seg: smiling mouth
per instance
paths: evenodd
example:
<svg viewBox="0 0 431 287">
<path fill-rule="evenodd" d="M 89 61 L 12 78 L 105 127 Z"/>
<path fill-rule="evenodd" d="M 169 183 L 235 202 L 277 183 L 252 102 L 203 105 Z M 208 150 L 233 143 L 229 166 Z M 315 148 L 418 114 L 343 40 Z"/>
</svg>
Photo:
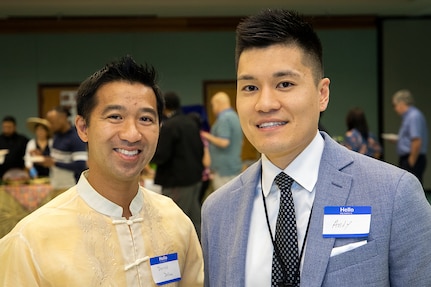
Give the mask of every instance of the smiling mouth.
<svg viewBox="0 0 431 287">
<path fill-rule="evenodd" d="M 128 151 L 130 150 L 120 149 L 118 148 L 114 150 L 126 156 L 134 156 L 138 154 L 139 152 L 140 154 L 140 150 L 136 150 Z"/>
<path fill-rule="evenodd" d="M 271 122 L 263 123 L 259 125 L 256 126 L 259 128 L 266 128 L 280 126 L 287 124 L 286 120 L 281 122 Z"/>
</svg>

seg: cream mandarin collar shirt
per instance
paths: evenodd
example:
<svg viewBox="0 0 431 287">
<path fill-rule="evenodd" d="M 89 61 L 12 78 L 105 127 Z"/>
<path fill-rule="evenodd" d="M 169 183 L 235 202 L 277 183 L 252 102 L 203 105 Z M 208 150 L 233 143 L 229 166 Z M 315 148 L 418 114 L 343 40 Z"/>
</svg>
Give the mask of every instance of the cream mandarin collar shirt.
<svg viewBox="0 0 431 287">
<path fill-rule="evenodd" d="M 122 207 L 107 199 L 98 193 L 90 184 L 87 179 L 88 170 L 82 173 L 80 179 L 77 184 L 77 191 L 80 196 L 90 207 L 99 212 L 107 216 L 114 218 L 122 218 L 123 211 Z M 132 217 L 138 214 L 142 210 L 144 202 L 143 194 L 140 192 L 138 192 L 139 187 L 137 184 L 136 188 L 137 192 L 129 207 L 132 214 Z"/>
<path fill-rule="evenodd" d="M 262 154 L 262 175 L 260 183 L 256 187 L 250 226 L 250 231 L 248 239 L 246 262 L 246 287 L 260 287 L 271 286 L 271 275 L 272 267 L 273 247 L 267 224 L 263 202 L 262 192 L 265 198 L 272 233 L 275 237 L 275 231 L 280 199 L 280 191 L 274 181 L 275 177 L 283 171 L 295 180 L 291 189 L 295 206 L 295 210 L 298 233 L 298 245 L 300 254 L 302 248 L 310 214 L 314 199 L 315 193 L 315 186 L 317 181 L 320 162 L 324 146 L 324 140 L 318 131 L 315 137 L 302 153 L 301 152 L 288 167 L 282 170 L 272 164 L 266 156 Z M 301 267 L 302 269 L 303 259 L 302 257 Z"/>
<path fill-rule="evenodd" d="M 201 247 L 193 225 L 187 217 L 171 199 L 138 186 L 139 191 L 129 206 L 133 216 L 127 219 L 122 216 L 122 208 L 98 194 L 88 182 L 84 173 L 77 184 L 38 209 L 19 222 L 11 232 L 0 240 L 0 262 L 11 262 L 0 268 L 0 282 L 5 286 L 37 286 L 41 287 L 56 286 L 104 286 L 157 287 L 150 258 L 176 253 L 181 280 L 170 284 L 168 286 L 185 287 L 203 287 L 203 263 Z M 10 276 L 10 274 L 19 274 L 19 276 Z"/>
</svg>

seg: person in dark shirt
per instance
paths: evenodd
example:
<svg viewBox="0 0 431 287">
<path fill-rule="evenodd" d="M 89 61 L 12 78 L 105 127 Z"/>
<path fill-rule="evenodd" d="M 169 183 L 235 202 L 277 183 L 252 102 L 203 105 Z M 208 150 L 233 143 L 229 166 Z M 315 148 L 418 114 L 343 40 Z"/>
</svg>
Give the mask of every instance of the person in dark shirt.
<svg viewBox="0 0 431 287">
<path fill-rule="evenodd" d="M 51 157 L 45 159 L 45 164 L 50 167 L 50 182 L 58 194 L 76 184 L 81 174 L 87 167 L 87 162 L 88 156 L 86 144 L 79 138 L 76 128 L 68 119 L 71 115 L 69 109 L 63 106 L 57 106 L 47 112 L 46 119 L 49 121 L 53 134 L 54 132 L 53 143 L 51 150 Z"/>
<path fill-rule="evenodd" d="M 167 196 L 173 199 L 177 204 L 190 218 L 194 224 L 197 232 L 200 233 L 200 206 L 199 198 L 202 181 L 204 147 L 200 134 L 200 129 L 193 119 L 189 116 L 182 113 L 180 106 L 180 99 L 176 93 L 169 92 L 164 95 L 165 103 L 165 107 L 164 112 L 165 118 L 162 123 L 159 139 L 156 151 L 152 161 L 157 165 L 154 183 L 162 186 L 162 193 Z"/>
<path fill-rule="evenodd" d="M 2 132 L 0 136 L 0 150 L 5 150 L 4 160 L 2 164 L 0 164 L 0 179 L 2 179 L 4 174 L 9 170 L 15 168 L 24 169 L 24 157 L 28 140 L 26 136 L 17 133 L 16 128 L 16 119 L 12 116 L 5 116 L 2 121 Z"/>
</svg>

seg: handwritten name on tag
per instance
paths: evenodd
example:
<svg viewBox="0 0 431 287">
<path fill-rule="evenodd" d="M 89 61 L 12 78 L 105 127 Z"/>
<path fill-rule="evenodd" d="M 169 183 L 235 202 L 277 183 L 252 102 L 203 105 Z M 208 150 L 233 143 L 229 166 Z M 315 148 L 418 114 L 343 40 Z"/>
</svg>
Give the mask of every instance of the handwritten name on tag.
<svg viewBox="0 0 431 287">
<path fill-rule="evenodd" d="M 181 280 L 181 277 L 178 260 L 178 254 L 176 253 L 169 254 L 150 258 L 150 263 L 152 274 L 154 280 L 157 285 L 163 285 L 167 284 Z"/>
<path fill-rule="evenodd" d="M 371 219 L 371 206 L 328 206 L 324 208 L 323 237 L 328 238 L 342 238 L 363 237 L 367 237 L 369 234 Z"/>
</svg>

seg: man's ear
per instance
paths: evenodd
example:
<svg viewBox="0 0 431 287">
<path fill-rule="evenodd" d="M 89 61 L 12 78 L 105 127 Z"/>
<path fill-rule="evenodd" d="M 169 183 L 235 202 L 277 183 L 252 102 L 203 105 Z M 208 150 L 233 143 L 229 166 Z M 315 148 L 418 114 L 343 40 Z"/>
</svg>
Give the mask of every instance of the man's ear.
<svg viewBox="0 0 431 287">
<path fill-rule="evenodd" d="M 78 115 L 77 115 L 75 119 L 75 126 L 77 130 L 79 136 L 83 142 L 88 142 L 88 136 L 87 131 L 88 129 L 87 124 L 85 120 L 82 116 Z"/>
<path fill-rule="evenodd" d="M 328 78 L 323 78 L 319 83 L 318 87 L 319 95 L 319 107 L 320 112 L 321 112 L 325 111 L 328 105 L 329 101 L 329 96 L 330 92 L 329 91 L 330 79 Z"/>
</svg>

